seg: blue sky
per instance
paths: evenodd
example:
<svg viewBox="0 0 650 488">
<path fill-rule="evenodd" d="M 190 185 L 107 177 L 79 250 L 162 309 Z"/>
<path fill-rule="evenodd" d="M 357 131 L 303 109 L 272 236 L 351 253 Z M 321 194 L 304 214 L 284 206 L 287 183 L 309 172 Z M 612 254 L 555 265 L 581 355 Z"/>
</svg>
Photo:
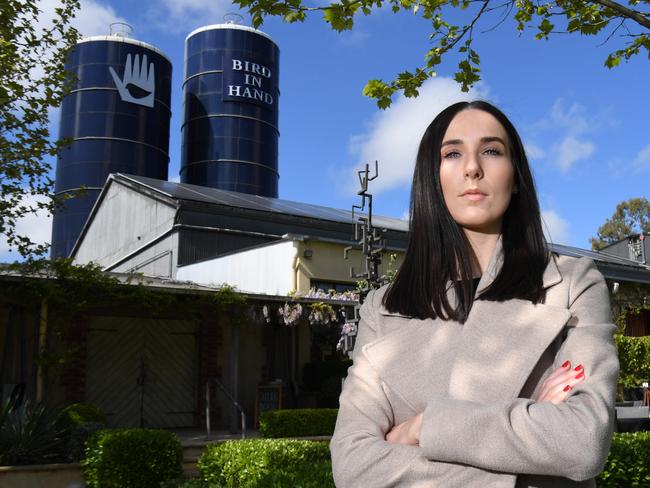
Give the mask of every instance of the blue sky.
<svg viewBox="0 0 650 488">
<path fill-rule="evenodd" d="M 346 209 L 358 202 L 356 170 L 378 158 L 381 176 L 371 183 L 375 213 L 402 218 L 407 213 L 413 162 L 417 145 L 426 126 L 442 108 L 462 98 L 484 98 L 498 105 L 514 121 L 528 150 L 548 231 L 552 241 L 589 249 L 588 240 L 621 201 L 634 197 L 650 197 L 650 137 L 649 128 L 650 98 L 647 93 L 650 62 L 641 55 L 611 71 L 602 65 L 608 53 L 621 46 L 623 41 L 615 37 L 603 46 L 606 35 L 597 38 L 558 34 L 547 41 L 535 39 L 532 29 L 519 36 L 512 21 L 481 35 L 498 21 L 496 17 L 477 25 L 474 48 L 481 55 L 482 81 L 467 94 L 462 94 L 452 78 L 457 61 L 453 55 L 438 68 L 438 76 L 424 85 L 417 100 L 396 96 L 390 109 L 383 111 L 361 93 L 366 81 L 375 77 L 389 81 L 401 71 L 421 66 L 429 44 L 430 23 L 405 11 L 397 15 L 385 8 L 368 17 L 360 16 L 353 31 L 336 34 L 317 13 L 304 23 L 285 24 L 279 19 L 269 17 L 261 28 L 280 46 L 280 96 L 279 198 Z M 222 23 L 224 13 L 238 11 L 231 3 L 211 0 L 107 1 L 82 0 L 76 25 L 84 35 L 106 35 L 111 21 L 126 21 L 134 27 L 134 37 L 158 47 L 173 60 L 173 76 L 169 179 L 177 179 L 180 161 L 183 52 L 185 35 L 201 25 Z M 23 224 L 37 238 L 49 240 L 48 221 L 43 215 Z M 0 244 L 0 262 L 14 257 Z M 57 0 L 43 0 L 44 11 L 52 10 Z M 52 125 L 56 135 L 59 115 L 54 111 Z M 242 11 L 246 26 L 250 18 Z"/>
</svg>

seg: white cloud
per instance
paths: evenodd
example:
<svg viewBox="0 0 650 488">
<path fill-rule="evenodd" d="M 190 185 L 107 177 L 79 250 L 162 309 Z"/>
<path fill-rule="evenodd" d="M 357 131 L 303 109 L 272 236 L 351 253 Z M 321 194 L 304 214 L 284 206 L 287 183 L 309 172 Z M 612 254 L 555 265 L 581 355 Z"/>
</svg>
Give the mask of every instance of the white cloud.
<svg viewBox="0 0 650 488">
<path fill-rule="evenodd" d="M 448 78 L 433 78 L 425 82 L 419 90 L 419 96 L 415 98 L 407 98 L 401 94 L 386 111 L 378 111 L 368 125 L 368 129 L 365 133 L 351 136 L 349 140 L 349 151 L 357 158 L 353 167 L 343 169 L 336 181 L 343 182 L 345 195 L 354 195 L 358 190 L 358 180 L 356 172 L 368 162 L 373 169 L 375 159 L 379 161 L 379 177 L 371 183 L 373 194 L 403 185 L 410 185 L 417 151 L 420 140 L 426 128 L 437 114 L 449 105 L 462 100 L 469 100 L 488 97 L 488 89 L 482 84 L 466 93 L 461 92 L 458 83 Z"/>
<path fill-rule="evenodd" d="M 80 7 L 72 21 L 72 25 L 85 37 L 97 35 L 108 35 L 110 32 L 110 24 L 114 22 L 127 22 L 127 20 L 117 14 L 111 5 L 91 0 L 81 0 Z M 60 7 L 62 3 L 58 0 L 41 0 L 39 7 L 42 11 L 39 24 L 46 25 L 50 25 L 55 13 L 55 8 Z"/>
<path fill-rule="evenodd" d="M 186 34 L 196 28 L 207 25 L 224 23 L 223 16 L 228 13 L 238 13 L 248 20 L 248 15 L 237 7 L 230 1 L 225 0 L 161 0 L 157 2 L 152 2 L 152 7 L 147 14 L 150 19 L 159 29 L 176 34 L 181 33 Z"/>
<path fill-rule="evenodd" d="M 584 109 L 581 105 L 574 103 L 569 107 L 565 107 L 565 102 L 563 98 L 559 98 L 554 103 L 551 109 L 549 122 L 555 127 L 560 127 L 568 129 L 570 134 L 576 135 L 587 131 L 590 127 L 590 123 L 584 115 Z"/>
<path fill-rule="evenodd" d="M 34 242 L 39 244 L 51 242 L 52 224 L 52 216 L 45 210 L 41 210 L 33 214 L 29 214 L 16 222 L 15 232 L 19 235 L 23 235 L 28 237 Z M 0 262 L 6 262 L 20 259 L 20 256 L 15 249 L 10 252 L 6 237 L 0 234 Z M 45 203 L 46 198 L 30 196 L 23 199 L 22 204 L 26 206 L 34 206 L 40 201 Z"/>
<path fill-rule="evenodd" d="M 81 8 L 74 21 L 73 24 L 83 36 L 106 35 L 110 34 L 110 24 L 116 22 L 129 23 L 126 19 L 116 14 L 115 10 L 110 5 L 90 0 L 81 0 Z"/>
<path fill-rule="evenodd" d="M 544 210 L 541 212 L 542 216 L 542 223 L 545 236 L 548 242 L 559 244 L 567 243 L 569 239 L 569 222 L 563 218 L 556 212 L 552 210 Z"/>
<path fill-rule="evenodd" d="M 180 182 L 180 175 L 175 175 L 168 178 L 168 181 L 178 183 Z"/>
<path fill-rule="evenodd" d="M 571 135 L 569 135 L 564 138 L 560 144 L 554 146 L 553 150 L 555 154 L 555 163 L 562 172 L 567 172 L 573 165 L 577 161 L 588 158 L 593 152 L 595 148 L 594 144 L 585 140 L 580 140 Z"/>
<path fill-rule="evenodd" d="M 600 126 L 597 117 L 587 117 L 584 107 L 576 102 L 568 106 L 563 98 L 558 98 L 553 104 L 547 117 L 534 124 L 533 129 L 561 131 L 560 142 L 552 145 L 548 159 L 553 161 L 563 174 L 570 170 L 576 162 L 582 159 L 586 159 L 592 155 L 596 146 L 584 136 L 588 133 L 592 132 Z M 533 153 L 538 148 L 534 148 L 530 158 L 537 159 Z"/>
<path fill-rule="evenodd" d="M 525 144 L 525 151 L 528 158 L 536 160 L 542 159 L 545 155 L 545 151 L 540 147 L 536 145 L 531 143 L 532 144 Z"/>
<path fill-rule="evenodd" d="M 638 169 L 650 169 L 650 145 L 645 146 L 637 155 L 632 164 Z"/>
</svg>

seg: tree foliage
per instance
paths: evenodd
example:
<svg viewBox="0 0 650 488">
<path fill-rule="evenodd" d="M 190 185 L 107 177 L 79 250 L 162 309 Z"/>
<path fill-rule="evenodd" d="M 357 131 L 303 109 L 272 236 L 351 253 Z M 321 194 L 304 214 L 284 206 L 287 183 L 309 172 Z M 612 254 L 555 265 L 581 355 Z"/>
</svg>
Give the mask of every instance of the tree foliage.
<svg viewBox="0 0 650 488">
<path fill-rule="evenodd" d="M 650 0 L 628 0 L 628 6 L 609 0 L 558 0 L 546 2 L 538 0 L 505 0 L 501 2 L 486 0 L 337 0 L 325 6 L 308 6 L 301 0 L 234 0 L 234 3 L 249 11 L 254 26 L 259 27 L 266 16 L 282 16 L 286 22 L 303 22 L 309 12 L 321 11 L 324 19 L 336 31 L 353 29 L 355 15 L 371 15 L 373 11 L 388 4 L 394 13 L 409 11 L 431 23 L 430 46 L 424 56 L 424 64 L 411 71 L 404 71 L 388 82 L 377 79 L 368 81 L 362 92 L 375 100 L 380 108 L 388 107 L 395 92 L 401 89 L 406 97 L 417 97 L 419 88 L 425 80 L 436 75 L 436 70 L 447 54 L 455 50 L 461 55 L 454 78 L 465 92 L 480 79 L 480 56 L 474 48 L 474 37 L 479 21 L 484 22 L 483 32 L 497 28 L 508 18 L 514 19 L 519 34 L 528 29 L 534 29 L 536 39 L 547 39 L 552 35 L 578 33 L 584 35 L 608 34 L 607 41 L 616 34 L 623 42 L 608 55 L 604 63 L 609 69 L 617 66 L 622 59 L 626 60 L 642 52 L 650 54 Z M 450 20 L 460 17 L 464 22 L 457 23 Z"/>
<path fill-rule="evenodd" d="M 650 233 L 650 202 L 645 198 L 633 198 L 618 204 L 614 213 L 611 218 L 607 219 L 603 225 L 598 229 L 597 236 L 590 239 L 592 249 L 597 250 L 603 249 L 606 246 L 621 240 L 633 234 Z"/>
<path fill-rule="evenodd" d="M 51 167 L 46 158 L 56 155 L 64 141 L 51 141 L 48 128 L 49 110 L 60 105 L 68 85 L 64 68 L 65 56 L 78 40 L 78 32 L 69 25 L 79 6 L 78 0 L 61 0 L 51 20 L 44 18 L 38 7 L 39 2 L 34 0 L 2 0 L 0 12 L 0 235 L 5 236 L 10 248 L 15 249 L 23 256 L 45 254 L 48 246 L 35 243 L 27 236 L 17 234 L 16 225 L 19 219 L 42 210 L 53 211 L 60 200 L 53 196 L 53 181 L 49 176 Z"/>
</svg>

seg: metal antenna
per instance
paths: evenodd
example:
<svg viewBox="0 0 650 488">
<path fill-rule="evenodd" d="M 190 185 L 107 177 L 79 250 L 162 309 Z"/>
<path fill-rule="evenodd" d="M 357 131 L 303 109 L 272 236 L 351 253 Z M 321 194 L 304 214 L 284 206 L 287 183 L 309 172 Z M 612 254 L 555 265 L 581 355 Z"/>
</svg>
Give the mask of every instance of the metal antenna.
<svg viewBox="0 0 650 488">
<path fill-rule="evenodd" d="M 355 306 L 353 319 L 347 322 L 352 326 L 352 331 L 344 336 L 343 351 L 351 357 L 359 319 L 358 311 L 369 291 L 381 286 L 383 282 L 379 274 L 379 267 L 381 263 L 382 255 L 385 250 L 385 242 L 383 236 L 387 229 L 375 229 L 372 224 L 372 207 L 373 195 L 368 192 L 368 183 L 378 177 L 378 161 L 375 159 L 375 169 L 373 177 L 369 176 L 369 164 L 365 163 L 365 169 L 357 172 L 361 189 L 358 193 L 361 198 L 361 205 L 352 205 L 352 220 L 354 232 L 354 240 L 358 242 L 356 247 L 361 246 L 362 253 L 365 258 L 365 270 L 361 273 L 355 273 L 354 268 L 350 266 L 350 277 L 363 279 L 363 285 L 359 290 L 359 305 Z M 348 260 L 349 252 L 356 246 L 347 246 L 344 250 L 344 258 Z M 361 214 L 355 217 L 355 208 L 362 212 L 366 209 L 366 202 L 368 211 L 367 215 Z"/>
</svg>

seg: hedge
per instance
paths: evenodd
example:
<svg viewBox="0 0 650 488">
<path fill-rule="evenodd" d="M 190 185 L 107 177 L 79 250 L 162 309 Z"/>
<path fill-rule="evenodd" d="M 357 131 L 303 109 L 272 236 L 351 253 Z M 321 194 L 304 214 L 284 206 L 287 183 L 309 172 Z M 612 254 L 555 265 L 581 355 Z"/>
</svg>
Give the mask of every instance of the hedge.
<svg viewBox="0 0 650 488">
<path fill-rule="evenodd" d="M 86 483 L 91 488 L 139 488 L 158 487 L 164 482 L 179 478 L 182 473 L 182 447 L 177 437 L 171 432 L 153 429 L 103 429 L 92 434 L 86 443 L 85 458 L 82 462 Z"/>
<path fill-rule="evenodd" d="M 612 445 L 604 468 L 597 478 L 597 488 L 640 487 L 650 486 L 650 430 L 631 433 L 614 433 L 612 440 Z"/>
<path fill-rule="evenodd" d="M 327 488 L 334 487 L 332 476 L 329 448 L 327 444 L 313 441 L 282 439 L 252 439 L 241 441 L 230 441 L 208 446 L 198 461 L 197 466 L 202 477 L 211 486 L 222 488 L 282 488 L 290 486 L 297 488 Z M 650 431 L 630 433 L 614 433 L 610 452 L 603 470 L 596 479 L 598 488 L 641 487 L 650 486 Z"/>
<path fill-rule="evenodd" d="M 96 431 L 106 428 L 106 416 L 96 405 L 89 403 L 75 403 L 69 405 L 62 410 L 60 416 L 61 420 L 68 430 L 69 434 L 67 449 L 67 457 L 69 462 L 78 462 L 83 459 L 85 452 L 85 444 L 89 437 Z"/>
<path fill-rule="evenodd" d="M 624 387 L 632 387 L 641 386 L 642 383 L 650 381 L 650 336 L 636 337 L 630 337 L 616 334 L 615 338 L 620 364 L 619 384 Z"/>
<path fill-rule="evenodd" d="M 64 420 L 69 424 L 71 428 L 78 427 L 89 422 L 106 424 L 106 416 L 96 405 L 89 403 L 75 403 L 69 405 L 62 410 L 61 415 Z"/>
<path fill-rule="evenodd" d="M 338 409 L 285 409 L 265 411 L 260 416 L 260 424 L 259 429 L 260 433 L 263 438 L 300 437 L 311 436 L 329 436 L 333 435 Z"/>
<path fill-rule="evenodd" d="M 203 479 L 211 485 L 221 488 L 334 488 L 330 454 L 328 445 L 322 442 L 290 439 L 247 439 L 208 445 L 197 462 L 197 467 Z"/>
</svg>

